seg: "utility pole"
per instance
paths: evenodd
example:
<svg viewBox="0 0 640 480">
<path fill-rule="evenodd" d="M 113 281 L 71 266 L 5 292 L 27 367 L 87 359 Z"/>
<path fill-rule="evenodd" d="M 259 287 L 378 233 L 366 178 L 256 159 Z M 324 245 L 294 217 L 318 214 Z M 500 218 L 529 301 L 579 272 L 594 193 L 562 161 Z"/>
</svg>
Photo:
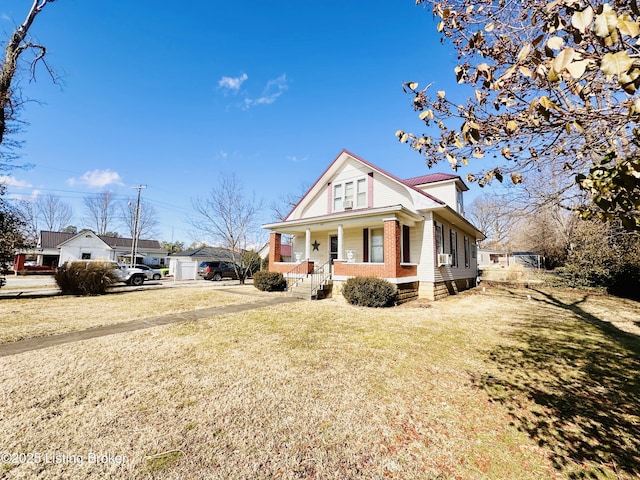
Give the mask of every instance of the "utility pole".
<svg viewBox="0 0 640 480">
<path fill-rule="evenodd" d="M 146 185 L 139 185 L 136 187 L 131 187 L 138 189 L 137 197 L 137 201 L 135 210 L 133 235 L 131 256 L 130 263 L 130 267 L 133 268 L 135 261 L 137 253 L 138 239 L 139 234 L 138 227 L 140 210 L 141 190 L 147 187 Z"/>
</svg>

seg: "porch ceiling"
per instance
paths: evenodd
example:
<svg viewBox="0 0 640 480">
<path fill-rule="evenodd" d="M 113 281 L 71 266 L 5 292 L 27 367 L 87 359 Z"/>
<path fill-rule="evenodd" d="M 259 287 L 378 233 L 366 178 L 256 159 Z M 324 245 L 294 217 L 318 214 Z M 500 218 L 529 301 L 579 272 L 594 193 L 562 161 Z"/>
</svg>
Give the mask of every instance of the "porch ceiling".
<svg viewBox="0 0 640 480">
<path fill-rule="evenodd" d="M 271 230 L 280 233 L 297 235 L 302 234 L 309 228 L 312 232 L 327 231 L 333 231 L 338 229 L 338 225 L 342 225 L 344 229 L 355 228 L 363 228 L 382 223 L 385 219 L 396 218 L 404 224 L 412 226 L 424 220 L 422 216 L 405 208 L 399 204 L 394 206 L 352 211 L 298 220 L 282 222 L 264 225 L 263 228 Z"/>
</svg>

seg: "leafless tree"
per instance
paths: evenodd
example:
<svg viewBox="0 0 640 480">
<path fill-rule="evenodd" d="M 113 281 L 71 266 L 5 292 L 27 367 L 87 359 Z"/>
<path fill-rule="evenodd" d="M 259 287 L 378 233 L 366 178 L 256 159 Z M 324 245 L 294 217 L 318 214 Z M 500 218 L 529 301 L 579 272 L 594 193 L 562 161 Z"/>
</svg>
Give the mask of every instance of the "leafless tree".
<svg viewBox="0 0 640 480">
<path fill-rule="evenodd" d="M 33 198 L 21 200 L 19 203 L 19 209 L 21 213 L 21 216 L 24 222 L 22 226 L 22 230 L 21 232 L 27 243 L 34 245 L 37 243 L 40 230 L 39 218 L 35 202 Z"/>
<path fill-rule="evenodd" d="M 99 194 L 85 197 L 83 200 L 85 208 L 85 222 L 96 227 L 95 233 L 99 235 L 104 235 L 112 229 L 112 225 L 116 217 L 116 206 L 113 191 L 104 191 Z"/>
<path fill-rule="evenodd" d="M 300 185 L 299 191 L 296 193 L 290 192 L 286 194 L 281 194 L 278 199 L 278 200 L 271 203 L 270 208 L 274 214 L 275 220 L 280 221 L 284 221 L 284 220 L 310 188 L 308 183 L 303 182 Z"/>
<path fill-rule="evenodd" d="M 222 175 L 218 185 L 211 189 L 208 195 L 192 200 L 192 205 L 198 216 L 190 219 L 191 225 L 200 233 L 210 238 L 229 250 L 234 262 L 238 277 L 242 284 L 253 266 L 248 260 L 254 257 L 246 254 L 250 247 L 255 246 L 260 230 L 258 223 L 258 214 L 262 207 L 262 202 L 256 199 L 254 195 L 249 197 L 245 195 L 242 184 L 235 175 Z"/>
<path fill-rule="evenodd" d="M 35 202 L 37 211 L 39 216 L 42 221 L 41 226 L 45 229 L 51 231 L 58 231 L 69 224 L 73 215 L 71 206 L 63 201 L 57 196 L 50 194 L 36 197 Z"/>
<path fill-rule="evenodd" d="M 157 228 L 159 223 L 157 217 L 157 213 L 153 205 L 141 199 L 138 220 L 138 238 L 152 238 L 157 235 Z M 136 202 L 135 198 L 121 203 L 121 207 L 123 223 L 128 233 L 133 239 L 135 236 L 135 222 Z"/>
<path fill-rule="evenodd" d="M 0 144 L 4 142 L 7 123 L 15 119 L 16 106 L 21 102 L 17 98 L 15 90 L 12 86 L 14 82 L 14 78 L 18 70 L 20 57 L 27 52 L 32 52 L 34 56 L 30 62 L 31 73 L 33 77 L 37 63 L 43 63 L 51 75 L 52 73 L 44 59 L 46 47 L 29 41 L 28 33 L 35 19 L 41 12 L 47 4 L 54 2 L 56 0 L 34 0 L 30 9 L 23 23 L 19 25 L 10 37 L 5 50 L 5 57 L 0 75 L 0 107 L 2 111 L 0 118 Z"/>
<path fill-rule="evenodd" d="M 466 208 L 466 214 L 470 221 L 481 231 L 485 234 L 486 238 L 480 244 L 482 248 L 509 249 L 509 243 L 513 234 L 514 226 L 517 217 L 515 209 L 516 205 L 512 198 L 507 195 L 496 195 L 486 194 L 475 198 Z"/>
</svg>

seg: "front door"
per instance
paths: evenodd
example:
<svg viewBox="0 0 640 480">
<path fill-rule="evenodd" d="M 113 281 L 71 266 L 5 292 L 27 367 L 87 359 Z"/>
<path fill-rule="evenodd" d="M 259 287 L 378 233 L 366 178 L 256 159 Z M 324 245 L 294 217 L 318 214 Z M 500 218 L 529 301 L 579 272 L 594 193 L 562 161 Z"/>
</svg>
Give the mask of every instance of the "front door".
<svg viewBox="0 0 640 480">
<path fill-rule="evenodd" d="M 330 249 L 329 253 L 330 255 L 330 259 L 333 265 L 333 260 L 337 259 L 338 257 L 338 239 L 337 235 L 333 235 L 331 236 L 330 237 Z"/>
</svg>

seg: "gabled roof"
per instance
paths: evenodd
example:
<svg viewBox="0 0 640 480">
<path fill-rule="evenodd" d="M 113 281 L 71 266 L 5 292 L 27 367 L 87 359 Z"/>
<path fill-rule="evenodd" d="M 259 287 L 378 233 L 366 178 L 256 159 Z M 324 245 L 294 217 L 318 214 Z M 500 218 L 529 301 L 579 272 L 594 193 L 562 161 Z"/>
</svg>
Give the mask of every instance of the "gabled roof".
<svg viewBox="0 0 640 480">
<path fill-rule="evenodd" d="M 434 173 L 421 176 L 409 178 L 402 181 L 406 184 L 415 187 L 436 183 L 454 180 L 459 186 L 462 191 L 466 191 L 470 189 L 468 187 L 463 181 L 460 176 L 452 174 L 444 173 Z"/>
<path fill-rule="evenodd" d="M 335 169 L 339 162 L 343 163 L 346 159 L 347 156 L 361 163 L 376 172 L 410 189 L 442 206 L 446 205 L 445 202 L 417 188 L 413 185 L 407 183 L 398 177 L 378 167 L 343 148 L 341 151 L 298 202 L 292 209 L 283 221 L 287 221 L 292 214 L 298 207 L 325 177 L 330 172 Z"/>
<path fill-rule="evenodd" d="M 220 247 L 215 247 L 206 246 L 188 250 L 177 252 L 170 255 L 173 257 L 190 257 L 195 259 L 204 258 L 211 258 L 221 260 L 232 260 L 231 252 L 227 249 Z"/>
<path fill-rule="evenodd" d="M 41 231 L 40 234 L 40 248 L 54 248 L 69 239 L 75 236 L 77 234 L 63 232 Z"/>
<path fill-rule="evenodd" d="M 59 246 L 74 237 L 83 233 L 88 232 L 94 233 L 90 230 L 84 230 L 76 234 L 63 232 L 43 231 L 40 232 L 40 244 L 39 248 L 55 248 Z M 132 249 L 133 238 L 115 237 L 96 235 L 102 241 L 113 249 Z M 138 239 L 138 250 L 162 250 L 160 243 L 156 240 L 142 239 Z"/>
<path fill-rule="evenodd" d="M 125 248 L 131 249 L 133 245 L 133 239 L 129 238 L 119 237 L 114 237 L 99 235 L 98 237 L 102 240 L 108 245 L 115 249 L 118 248 L 120 249 Z M 160 244 L 157 240 L 142 239 L 138 239 L 137 246 L 139 250 L 154 249 L 160 249 L 162 248 Z"/>
</svg>

